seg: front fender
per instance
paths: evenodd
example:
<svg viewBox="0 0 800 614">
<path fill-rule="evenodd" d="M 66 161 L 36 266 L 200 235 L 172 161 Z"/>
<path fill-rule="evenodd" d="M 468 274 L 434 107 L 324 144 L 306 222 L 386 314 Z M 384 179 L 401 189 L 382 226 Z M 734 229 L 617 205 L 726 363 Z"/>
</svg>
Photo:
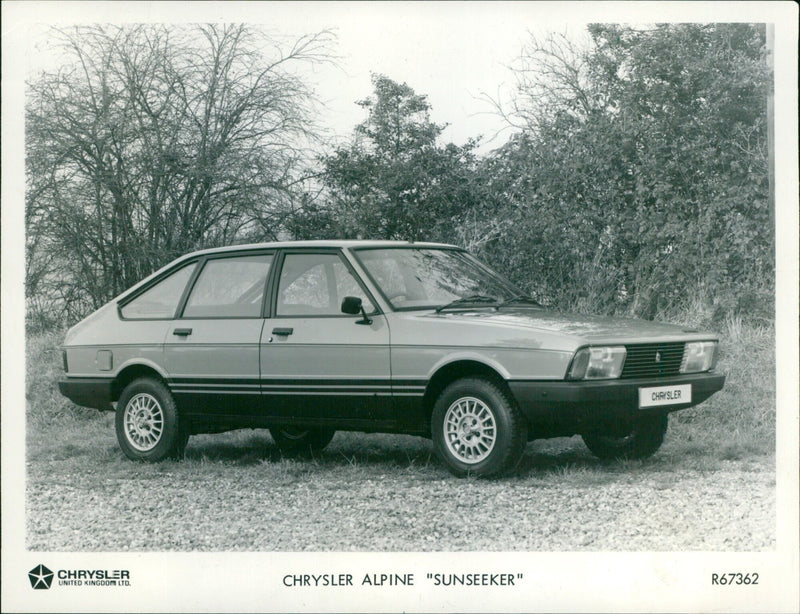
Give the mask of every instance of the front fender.
<svg viewBox="0 0 800 614">
<path fill-rule="evenodd" d="M 511 376 L 509 372 L 497 358 L 486 354 L 470 350 L 452 352 L 442 357 L 436 362 L 432 366 L 427 374 L 428 381 L 432 380 L 436 373 L 449 365 L 460 362 L 472 362 L 481 364 L 497 372 L 504 380 L 508 380 Z"/>
</svg>

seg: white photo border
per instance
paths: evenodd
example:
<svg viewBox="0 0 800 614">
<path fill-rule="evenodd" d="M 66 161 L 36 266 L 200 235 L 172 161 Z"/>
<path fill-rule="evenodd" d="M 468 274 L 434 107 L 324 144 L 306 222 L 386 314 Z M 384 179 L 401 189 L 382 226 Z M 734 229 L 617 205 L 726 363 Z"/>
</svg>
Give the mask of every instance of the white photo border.
<svg viewBox="0 0 800 614">
<path fill-rule="evenodd" d="M 149 553 L 33 552 L 25 550 L 25 463 L 24 198 L 24 96 L 26 29 L 37 22 L 257 21 L 272 4 L 204 2 L 5 2 L 2 6 L 2 322 L 2 610 L 23 612 L 158 611 L 314 611 L 318 612 L 449 611 L 475 612 L 498 611 L 710 611 L 791 612 L 800 605 L 798 553 L 798 282 L 797 4 L 790 2 L 534 3 L 529 7 L 552 23 L 579 22 L 770 22 L 775 24 L 776 271 L 777 405 L 777 546 L 775 552 L 600 552 L 370 553 L 329 552 L 319 553 Z M 26 573 L 41 563 L 57 568 L 128 569 L 135 582 L 123 595 L 113 591 L 32 591 Z M 416 587 L 365 587 L 289 588 L 281 581 L 286 573 L 364 574 L 369 573 L 415 573 Z M 429 574 L 473 569 L 524 575 L 517 587 L 484 587 L 458 591 L 432 588 L 422 580 Z M 710 585 L 710 572 L 756 570 L 761 576 L 760 586 L 725 590 Z M 439 10 L 470 10 L 471 3 L 448 3 Z M 306 3 L 291 3 L 298 12 L 320 9 Z M 425 10 L 422 4 L 406 3 L 408 11 Z M 354 9 L 338 2 L 342 11 Z"/>
</svg>

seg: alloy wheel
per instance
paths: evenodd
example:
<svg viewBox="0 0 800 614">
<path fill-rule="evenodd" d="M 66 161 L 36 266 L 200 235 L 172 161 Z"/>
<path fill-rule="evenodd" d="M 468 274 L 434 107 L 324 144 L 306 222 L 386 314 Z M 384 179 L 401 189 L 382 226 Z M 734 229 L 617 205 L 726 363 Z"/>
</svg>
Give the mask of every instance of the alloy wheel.
<svg viewBox="0 0 800 614">
<path fill-rule="evenodd" d="M 161 406 L 155 397 L 146 393 L 140 393 L 131 398 L 125 409 L 124 420 L 125 435 L 131 446 L 142 453 L 152 450 L 160 441 L 164 427 L 164 414 Z"/>
<path fill-rule="evenodd" d="M 444 420 L 444 432 L 446 444 L 451 454 L 460 461 L 467 464 L 476 464 L 488 457 L 495 445 L 497 436 L 497 428 L 495 416 L 489 407 L 477 397 L 462 397 L 453 402 L 446 412 Z"/>
</svg>

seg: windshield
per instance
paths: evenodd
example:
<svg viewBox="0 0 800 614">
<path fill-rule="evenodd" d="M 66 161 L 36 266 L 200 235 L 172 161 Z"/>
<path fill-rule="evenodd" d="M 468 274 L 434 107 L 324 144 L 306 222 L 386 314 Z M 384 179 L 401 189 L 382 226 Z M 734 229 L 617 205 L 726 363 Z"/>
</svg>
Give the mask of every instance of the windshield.
<svg viewBox="0 0 800 614">
<path fill-rule="evenodd" d="M 480 263 L 466 252 L 454 249 L 447 249 L 403 247 L 399 248 L 367 248 L 355 250 L 355 255 L 393 309 L 400 310 L 442 308 L 457 300 L 459 306 L 492 305 L 523 295 L 522 291 Z"/>
</svg>

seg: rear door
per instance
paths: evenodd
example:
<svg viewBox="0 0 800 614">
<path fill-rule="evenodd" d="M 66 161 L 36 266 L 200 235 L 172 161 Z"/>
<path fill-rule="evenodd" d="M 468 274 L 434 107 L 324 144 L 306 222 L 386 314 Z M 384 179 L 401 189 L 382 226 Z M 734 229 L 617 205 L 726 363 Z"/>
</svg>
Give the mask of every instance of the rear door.
<svg viewBox="0 0 800 614">
<path fill-rule="evenodd" d="M 391 396 L 389 342 L 389 330 L 385 316 L 376 309 L 376 303 L 338 249 L 322 250 L 286 250 L 280 256 L 280 266 L 274 278 L 271 309 L 272 317 L 266 321 L 260 350 L 262 391 L 271 415 L 279 417 L 281 422 L 313 424 L 333 426 L 346 424 L 354 427 L 387 426 L 391 424 Z M 371 322 L 367 324 L 362 317 L 342 314 L 341 303 L 346 296 L 360 297 Z"/>
<path fill-rule="evenodd" d="M 216 419 L 223 417 L 260 415 L 261 411 L 259 356 L 259 343 L 264 322 L 266 284 L 275 256 L 274 250 L 244 253 L 215 255 L 203 260 L 184 298 L 179 318 L 175 319 L 165 342 L 165 363 L 171 377 L 170 388 L 186 414 Z"/>
</svg>

